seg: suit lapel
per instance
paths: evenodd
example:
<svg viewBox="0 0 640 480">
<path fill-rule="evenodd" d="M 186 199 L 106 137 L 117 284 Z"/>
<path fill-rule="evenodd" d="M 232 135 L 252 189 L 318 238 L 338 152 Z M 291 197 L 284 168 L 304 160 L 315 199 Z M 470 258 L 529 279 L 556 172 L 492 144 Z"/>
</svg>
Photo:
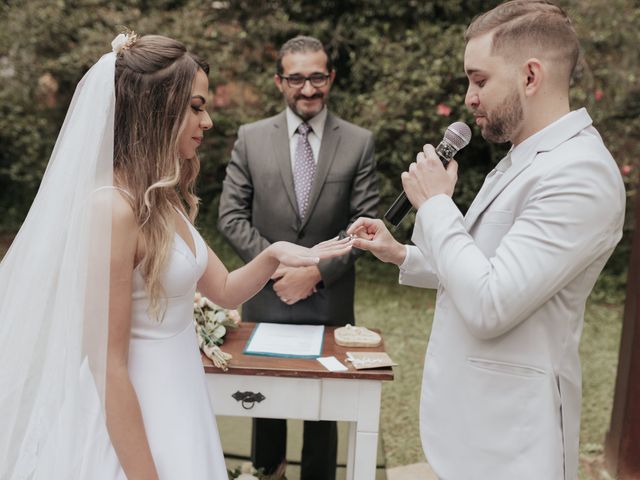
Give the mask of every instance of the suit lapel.
<svg viewBox="0 0 640 480">
<path fill-rule="evenodd" d="M 302 229 L 307 223 L 317 202 L 325 182 L 327 176 L 331 168 L 340 141 L 339 126 L 334 116 L 328 112 L 325 124 L 314 180 L 310 194 L 309 203 L 306 216 L 300 227 Z"/>
<path fill-rule="evenodd" d="M 519 175 L 530 165 L 535 156 L 523 159 L 523 160 L 512 166 L 506 171 L 489 192 L 480 204 L 471 206 L 465 216 L 464 221 L 467 231 L 471 231 L 470 230 L 478 218 L 498 195 Z"/>
<path fill-rule="evenodd" d="M 530 147 L 531 151 L 529 155 L 516 161 L 505 173 L 481 203 L 477 205 L 472 205 L 465 216 L 464 222 L 468 232 L 471 229 L 478 218 L 497 196 L 519 175 L 530 165 L 539 153 L 550 151 L 574 136 L 592 124 L 592 120 L 584 108 L 571 112 L 562 118 L 545 132 L 543 137 L 539 139 L 537 145 Z"/>
<path fill-rule="evenodd" d="M 296 215 L 298 214 L 298 209 L 293 180 L 293 174 L 291 164 L 289 140 L 286 117 L 286 111 L 284 111 L 275 117 L 273 123 L 274 132 L 271 137 L 273 154 L 279 170 L 287 196 Z"/>
</svg>

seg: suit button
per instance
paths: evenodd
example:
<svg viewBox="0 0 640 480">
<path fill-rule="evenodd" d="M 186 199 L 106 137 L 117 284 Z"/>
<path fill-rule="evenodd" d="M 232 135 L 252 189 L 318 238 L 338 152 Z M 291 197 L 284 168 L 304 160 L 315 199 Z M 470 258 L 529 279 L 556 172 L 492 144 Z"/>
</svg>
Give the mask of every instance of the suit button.
<svg viewBox="0 0 640 480">
<path fill-rule="evenodd" d="M 301 232 L 298 232 L 297 236 L 298 240 L 303 239 L 305 236 L 305 232 L 303 231 L 299 231 Z"/>
</svg>

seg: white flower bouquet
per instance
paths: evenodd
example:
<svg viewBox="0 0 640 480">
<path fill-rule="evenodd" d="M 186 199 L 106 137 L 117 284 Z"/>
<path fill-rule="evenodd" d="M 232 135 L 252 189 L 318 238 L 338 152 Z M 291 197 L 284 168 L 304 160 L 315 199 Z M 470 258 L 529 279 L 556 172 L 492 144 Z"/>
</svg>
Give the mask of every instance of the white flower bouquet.
<svg viewBox="0 0 640 480">
<path fill-rule="evenodd" d="M 286 463 L 282 463 L 273 474 L 267 475 L 263 473 L 262 469 L 256 470 L 250 462 L 244 462 L 241 466 L 237 466 L 234 470 L 228 470 L 229 479 L 234 480 L 287 480 L 285 474 Z"/>
<path fill-rule="evenodd" d="M 207 357 L 211 359 L 215 366 L 227 372 L 229 360 L 233 357 L 230 354 L 223 352 L 220 348 L 224 341 L 224 337 L 228 328 L 237 328 L 240 322 L 240 317 L 237 310 L 231 310 L 220 307 L 207 298 L 196 292 L 194 299 L 194 322 L 200 349 L 204 352 Z"/>
</svg>

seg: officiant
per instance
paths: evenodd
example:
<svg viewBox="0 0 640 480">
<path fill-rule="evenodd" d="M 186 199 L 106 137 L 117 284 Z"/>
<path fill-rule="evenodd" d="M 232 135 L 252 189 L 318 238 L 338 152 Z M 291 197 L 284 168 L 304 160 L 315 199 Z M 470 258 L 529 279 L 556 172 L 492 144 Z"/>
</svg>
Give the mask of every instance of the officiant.
<svg viewBox="0 0 640 480">
<path fill-rule="evenodd" d="M 371 132 L 337 117 L 328 110 L 327 103 L 336 74 L 330 56 L 320 41 L 312 37 L 298 36 L 287 41 L 278 52 L 274 81 L 285 102 L 285 109 L 276 115 L 240 127 L 227 169 L 220 201 L 218 228 L 246 263 L 275 241 L 284 240 L 307 246 L 340 234 L 359 216 L 373 217 L 377 215 L 378 195 L 374 157 L 374 140 Z M 303 324 L 343 325 L 354 322 L 355 261 L 361 252 L 354 251 L 346 256 L 320 262 L 318 266 L 298 268 L 280 267 L 259 294 L 242 306 L 242 321 Z M 337 446 L 337 427 L 335 422 L 304 421 L 301 480 L 335 480 Z M 286 461 L 286 419 L 254 419 L 252 442 L 252 459 L 255 466 L 270 474 Z"/>
</svg>

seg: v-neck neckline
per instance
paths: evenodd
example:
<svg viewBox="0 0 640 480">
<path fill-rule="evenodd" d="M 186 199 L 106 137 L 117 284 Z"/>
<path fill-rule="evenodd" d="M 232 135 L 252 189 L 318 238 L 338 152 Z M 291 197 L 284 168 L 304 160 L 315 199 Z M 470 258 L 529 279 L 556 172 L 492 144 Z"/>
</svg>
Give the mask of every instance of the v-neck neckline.
<svg viewBox="0 0 640 480">
<path fill-rule="evenodd" d="M 175 233 L 177 237 L 181 240 L 184 245 L 191 254 L 194 259 L 197 259 L 197 244 L 195 236 L 192 230 L 192 225 L 187 220 L 183 213 L 176 209 L 177 212 L 186 226 L 189 233 L 191 237 L 193 244 L 193 250 L 185 238 L 182 237 L 176 227 Z"/>
</svg>

